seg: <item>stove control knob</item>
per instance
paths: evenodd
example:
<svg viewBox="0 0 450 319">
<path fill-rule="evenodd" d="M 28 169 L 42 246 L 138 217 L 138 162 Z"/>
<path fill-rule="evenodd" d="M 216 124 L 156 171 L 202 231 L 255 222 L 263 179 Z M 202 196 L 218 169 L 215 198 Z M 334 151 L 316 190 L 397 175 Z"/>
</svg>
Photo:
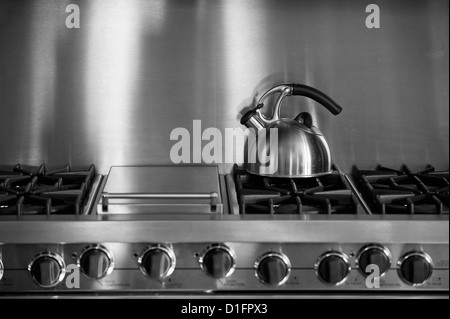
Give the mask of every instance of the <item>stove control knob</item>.
<svg viewBox="0 0 450 319">
<path fill-rule="evenodd" d="M 91 245 L 83 249 L 78 260 L 78 265 L 82 273 L 86 276 L 93 279 L 99 279 L 103 278 L 112 273 L 114 266 L 114 259 L 112 255 L 108 249 L 101 245 Z"/>
<path fill-rule="evenodd" d="M 335 251 L 331 251 L 326 253 L 319 257 L 315 265 L 315 272 L 319 279 L 328 284 L 335 285 L 337 286 L 343 284 L 346 280 L 351 270 L 349 259 L 346 255 L 340 252 Z"/>
<path fill-rule="evenodd" d="M 404 255 L 398 262 L 398 274 L 400 278 L 408 284 L 414 286 L 419 286 L 425 283 L 431 276 L 433 272 L 433 263 L 431 257 L 427 254 L 423 252 L 411 252 Z"/>
<path fill-rule="evenodd" d="M 159 245 L 153 245 L 144 250 L 143 254 L 139 257 L 138 261 L 141 272 L 145 275 L 151 278 L 159 280 L 169 277 L 173 273 L 175 269 L 176 262 L 176 258 L 174 253 L 172 249 L 166 246 L 157 244 Z"/>
<path fill-rule="evenodd" d="M 44 252 L 34 257 L 30 262 L 28 266 L 28 270 L 34 282 L 38 285 L 44 288 L 48 288 L 53 287 L 57 285 L 63 281 L 66 273 L 64 261 L 61 256 L 54 253 L 48 252 Z"/>
<path fill-rule="evenodd" d="M 378 268 L 380 277 L 384 275 L 390 268 L 391 264 L 391 255 L 389 251 L 386 247 L 379 245 L 375 244 L 371 244 L 366 246 L 361 249 L 357 256 L 357 262 L 359 270 L 364 276 L 370 275 L 372 271 L 366 268 L 370 265 L 376 265 Z"/>
<path fill-rule="evenodd" d="M 1 258 L 0 260 L 0 280 L 3 278 L 4 268 Z"/>
<path fill-rule="evenodd" d="M 220 244 L 214 244 L 207 248 L 203 255 L 199 260 L 201 267 L 207 274 L 214 278 L 218 279 L 227 277 L 231 275 L 234 271 L 236 267 L 236 256 L 233 250 L 227 246 Z"/>
<path fill-rule="evenodd" d="M 287 256 L 280 253 L 270 252 L 265 254 L 258 259 L 255 264 L 255 274 L 258 279 L 262 282 L 269 285 L 280 286 L 284 284 L 288 280 L 291 270 L 291 265 L 289 260 Z"/>
</svg>

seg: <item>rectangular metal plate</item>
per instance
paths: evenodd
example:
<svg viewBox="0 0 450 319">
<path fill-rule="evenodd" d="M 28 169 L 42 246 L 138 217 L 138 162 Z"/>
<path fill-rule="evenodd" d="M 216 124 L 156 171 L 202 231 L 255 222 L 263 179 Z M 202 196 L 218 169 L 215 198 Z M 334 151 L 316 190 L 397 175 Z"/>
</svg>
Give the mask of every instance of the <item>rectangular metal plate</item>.
<svg viewBox="0 0 450 319">
<path fill-rule="evenodd" d="M 217 166 L 126 166 L 122 167 L 116 166 L 112 167 L 106 181 L 103 194 L 118 194 L 131 195 L 136 194 L 169 195 L 173 194 L 190 196 L 191 195 L 209 195 L 214 192 L 218 194 L 217 203 L 212 207 L 210 198 L 186 198 L 155 198 L 149 199 L 131 198 L 109 198 L 107 211 L 99 202 L 98 213 L 119 214 L 173 213 L 222 213 L 223 209 L 221 189 L 219 183 L 219 175 Z"/>
</svg>

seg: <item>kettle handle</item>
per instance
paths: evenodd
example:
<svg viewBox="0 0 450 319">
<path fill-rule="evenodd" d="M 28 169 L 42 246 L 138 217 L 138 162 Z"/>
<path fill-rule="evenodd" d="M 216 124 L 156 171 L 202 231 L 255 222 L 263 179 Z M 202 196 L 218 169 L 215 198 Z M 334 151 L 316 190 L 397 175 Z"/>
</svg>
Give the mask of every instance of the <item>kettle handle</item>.
<svg viewBox="0 0 450 319">
<path fill-rule="evenodd" d="M 245 114 L 241 119 L 241 124 L 260 130 L 272 123 L 279 121 L 280 117 L 280 110 L 282 102 L 285 97 L 293 95 L 309 97 L 322 105 L 329 110 L 332 114 L 337 115 L 342 111 L 342 107 L 325 94 L 317 89 L 301 84 L 285 84 L 274 87 L 265 93 L 259 100 L 256 107 Z M 271 95 L 275 93 L 280 93 L 275 105 L 274 111 L 271 118 L 268 118 L 261 113 L 261 110 L 264 105 L 264 101 Z"/>
<path fill-rule="evenodd" d="M 259 100 L 257 106 L 251 115 L 257 114 L 259 121 L 266 125 L 276 122 L 280 119 L 280 110 L 282 102 L 285 97 L 293 95 L 309 97 L 322 105 L 329 110 L 332 114 L 337 115 L 342 111 L 342 107 L 325 94 L 317 89 L 301 84 L 283 84 L 275 87 L 266 92 Z M 274 93 L 280 93 L 275 105 L 274 111 L 271 119 L 266 118 L 260 111 L 266 99 Z M 249 117 L 247 113 L 244 120 L 247 121 Z"/>
<path fill-rule="evenodd" d="M 322 105 L 330 111 L 333 115 L 337 115 L 342 112 L 342 107 L 339 105 L 329 97 L 322 92 L 314 88 L 305 85 L 299 84 L 292 84 L 292 95 L 303 96 L 309 97 Z"/>
</svg>

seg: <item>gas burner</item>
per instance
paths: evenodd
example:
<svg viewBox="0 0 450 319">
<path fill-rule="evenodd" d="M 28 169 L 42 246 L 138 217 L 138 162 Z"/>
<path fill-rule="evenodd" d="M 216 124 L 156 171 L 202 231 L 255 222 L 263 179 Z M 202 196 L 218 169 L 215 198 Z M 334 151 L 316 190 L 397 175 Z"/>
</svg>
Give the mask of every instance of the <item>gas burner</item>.
<svg viewBox="0 0 450 319">
<path fill-rule="evenodd" d="M 72 170 L 68 164 L 62 169 L 47 171 L 45 164 L 38 167 L 29 167 L 18 164 L 10 171 L 0 171 L 0 215 L 68 215 L 79 215 L 82 211 L 87 199 L 95 174 L 95 168 L 92 164 L 87 170 Z"/>
<path fill-rule="evenodd" d="M 363 196 L 374 206 L 374 211 L 380 214 L 448 214 L 449 210 L 449 171 L 436 171 L 434 167 L 429 165 L 422 171 L 418 172 L 414 172 L 405 165 L 400 170 L 379 166 L 374 170 L 360 170 L 356 169 L 357 178 L 362 190 Z"/>
<path fill-rule="evenodd" d="M 353 197 L 351 190 L 344 180 L 342 174 L 336 170 L 331 174 L 314 178 L 271 178 L 251 174 L 236 165 L 234 170 L 237 195 L 241 214 L 352 214 L 359 213 L 359 207 Z"/>
</svg>

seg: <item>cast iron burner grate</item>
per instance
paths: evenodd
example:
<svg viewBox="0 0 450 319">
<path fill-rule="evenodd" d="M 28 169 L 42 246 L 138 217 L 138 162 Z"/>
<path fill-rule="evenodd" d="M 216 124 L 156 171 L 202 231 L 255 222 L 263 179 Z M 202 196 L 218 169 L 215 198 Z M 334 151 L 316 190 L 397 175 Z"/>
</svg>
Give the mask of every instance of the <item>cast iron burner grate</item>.
<svg viewBox="0 0 450 319">
<path fill-rule="evenodd" d="M 10 171 L 0 171 L 0 216 L 5 215 L 76 215 L 81 214 L 83 208 L 86 203 L 91 186 L 95 176 L 95 168 L 93 164 L 87 170 L 72 170 L 69 165 L 57 170 L 47 171 L 45 164 L 38 167 L 26 167 L 18 164 Z"/>
<path fill-rule="evenodd" d="M 379 166 L 374 170 L 356 170 L 357 177 L 362 193 L 366 200 L 372 204 L 374 213 L 383 214 L 448 214 L 449 210 L 449 171 L 436 171 L 434 167 L 429 165 L 422 171 L 418 172 L 414 172 L 405 165 L 399 170 Z"/>
<path fill-rule="evenodd" d="M 242 168 L 235 166 L 234 170 L 236 189 L 240 212 L 242 214 L 268 214 L 272 215 L 293 214 L 358 214 L 359 210 L 350 188 L 347 185 L 341 173 L 336 170 L 331 174 L 315 178 L 273 178 L 254 175 L 250 174 Z"/>
</svg>

